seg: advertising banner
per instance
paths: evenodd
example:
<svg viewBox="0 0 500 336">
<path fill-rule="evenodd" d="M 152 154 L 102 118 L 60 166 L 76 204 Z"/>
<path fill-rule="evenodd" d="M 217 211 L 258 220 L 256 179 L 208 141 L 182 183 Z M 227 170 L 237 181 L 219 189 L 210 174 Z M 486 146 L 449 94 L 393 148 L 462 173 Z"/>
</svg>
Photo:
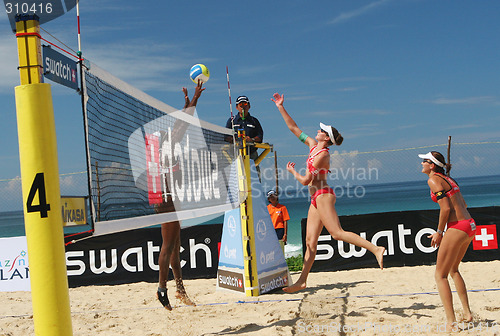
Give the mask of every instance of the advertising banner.
<svg viewBox="0 0 500 336">
<path fill-rule="evenodd" d="M 78 87 L 77 65 L 75 61 L 58 52 L 54 50 L 49 46 L 43 45 L 43 52 L 44 77 L 58 83 L 76 90 Z"/>
<path fill-rule="evenodd" d="M 287 264 L 268 211 L 264 194 L 264 192 L 256 193 L 252 196 L 253 206 L 255 240 L 257 255 L 257 268 L 259 287 L 259 293 L 263 294 L 278 288 L 286 287 L 289 283 L 289 273 Z"/>
<path fill-rule="evenodd" d="M 245 294 L 244 267 L 244 260 L 241 223 L 241 215 L 240 208 L 236 208 L 225 213 L 222 234 L 219 257 L 219 263 L 217 275 L 217 288 L 237 291 Z"/>
<path fill-rule="evenodd" d="M 158 281 L 158 258 L 162 240 L 160 227 L 155 228 L 139 229 L 86 239 L 66 246 L 66 258 L 69 286 L 100 285 L 132 283 L 141 281 L 152 282 Z M 214 224 L 188 227 L 181 230 L 181 250 L 180 254 L 181 264 L 184 279 L 199 278 L 213 278 L 217 275 L 218 253 L 222 228 L 222 224 Z M 171 272 L 169 279 L 173 279 Z"/>
<path fill-rule="evenodd" d="M 27 250 L 27 245 L 26 236 L 20 237 L 0 238 L 0 292 L 9 291 L 30 291 L 29 266 Z"/>
<path fill-rule="evenodd" d="M 244 277 L 244 262 L 242 238 L 242 233 L 240 217 L 240 209 L 236 208 L 225 213 L 220 249 L 219 264 L 217 278 L 217 287 L 225 289 L 233 290 L 244 293 L 245 292 Z"/>
<path fill-rule="evenodd" d="M 219 262 L 219 268 L 223 267 L 233 269 L 239 269 L 243 270 L 243 247 L 241 241 L 242 233 L 240 221 L 240 209 L 237 208 L 225 213 L 224 220 L 224 225 L 222 233 Z"/>
<path fill-rule="evenodd" d="M 252 194 L 253 229 L 255 237 L 250 237 L 255 243 L 256 255 L 251 257 L 256 259 L 258 286 L 259 294 L 263 294 L 289 285 L 290 279 L 288 267 L 267 208 L 263 190 L 259 181 L 253 161 L 251 162 Z M 239 207 L 225 213 L 217 280 L 218 288 L 234 290 L 244 293 L 246 289 L 244 280 L 245 270 L 243 245 L 241 213 Z"/>
<path fill-rule="evenodd" d="M 340 221 L 344 230 L 353 232 L 377 245 L 385 246 L 384 267 L 427 265 L 434 264 L 436 260 L 437 248 L 431 247 L 428 235 L 435 233 L 439 217 L 439 210 L 425 210 L 423 211 L 409 211 L 382 213 L 348 216 L 341 216 Z M 317 255 L 312 270 L 317 271 L 329 271 L 353 269 L 371 267 L 378 267 L 375 257 L 365 249 L 333 239 L 326 229 L 323 229 L 318 241 Z M 499 224 L 498 207 L 487 207 L 483 208 L 470 208 L 469 210 L 477 225 L 476 235 L 465 256 L 463 261 L 477 261 L 500 260 L 500 251 L 498 247 L 498 230 Z M 307 219 L 302 219 L 302 230 L 303 252 L 305 254 L 305 231 Z"/>
<path fill-rule="evenodd" d="M 61 196 L 61 201 L 63 221 L 63 225 L 66 226 L 87 225 L 87 216 L 86 197 L 77 197 Z"/>
</svg>

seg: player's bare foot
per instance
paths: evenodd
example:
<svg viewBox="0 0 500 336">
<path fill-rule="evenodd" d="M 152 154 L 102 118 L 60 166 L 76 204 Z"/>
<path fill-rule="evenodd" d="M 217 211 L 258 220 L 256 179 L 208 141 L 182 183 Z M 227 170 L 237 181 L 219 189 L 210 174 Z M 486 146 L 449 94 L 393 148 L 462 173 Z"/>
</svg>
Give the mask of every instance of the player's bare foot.
<svg viewBox="0 0 500 336">
<path fill-rule="evenodd" d="M 196 304 L 189 298 L 185 292 L 184 293 L 177 291 L 176 294 L 176 298 L 180 300 L 180 301 L 186 305 L 192 306 L 196 306 Z"/>
<path fill-rule="evenodd" d="M 460 322 L 463 322 L 468 323 L 473 321 L 473 317 L 471 312 L 467 313 L 464 312 L 461 317 Z"/>
<path fill-rule="evenodd" d="M 188 296 L 184 287 L 182 278 L 177 278 L 175 279 L 176 283 L 176 298 L 180 300 L 184 304 L 192 306 L 196 306 L 196 305 Z"/>
<path fill-rule="evenodd" d="M 386 249 L 384 248 L 386 247 L 378 247 L 376 252 L 374 253 L 380 268 L 381 269 L 383 269 L 383 257 Z"/>
<path fill-rule="evenodd" d="M 291 286 L 285 287 L 284 286 L 283 291 L 284 291 L 288 293 L 294 293 L 298 291 L 302 290 L 306 288 L 306 283 L 296 283 Z"/>
</svg>

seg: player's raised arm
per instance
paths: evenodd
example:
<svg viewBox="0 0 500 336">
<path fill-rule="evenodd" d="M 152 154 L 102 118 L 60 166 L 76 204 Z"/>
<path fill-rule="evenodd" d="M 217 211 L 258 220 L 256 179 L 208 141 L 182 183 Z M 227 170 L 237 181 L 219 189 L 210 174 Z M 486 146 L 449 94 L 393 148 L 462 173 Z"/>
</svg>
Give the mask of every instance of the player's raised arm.
<svg viewBox="0 0 500 336">
<path fill-rule="evenodd" d="M 275 93 L 271 99 L 276 105 L 290 131 L 300 140 L 310 147 L 314 146 L 317 142 L 312 138 L 303 133 L 296 123 L 286 110 L 283 105 L 284 101 L 284 95 L 280 95 L 279 93 Z"/>
</svg>

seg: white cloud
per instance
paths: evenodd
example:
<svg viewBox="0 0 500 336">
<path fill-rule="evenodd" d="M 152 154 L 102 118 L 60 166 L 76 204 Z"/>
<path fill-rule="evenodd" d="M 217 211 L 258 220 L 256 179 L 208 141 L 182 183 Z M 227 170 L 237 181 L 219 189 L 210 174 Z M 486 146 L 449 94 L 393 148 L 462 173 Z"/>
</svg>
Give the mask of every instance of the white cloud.
<svg viewBox="0 0 500 336">
<path fill-rule="evenodd" d="M 121 79 L 144 91 L 153 89 L 160 91 L 179 91 L 179 86 L 175 73 L 182 69 L 185 73 L 187 78 L 186 62 L 195 56 L 186 51 L 188 46 L 182 46 L 141 39 L 116 42 L 85 44 L 85 39 L 82 45 L 84 56 L 102 68 Z M 0 55 L 2 55 L 2 61 L 0 65 L 0 93 L 12 93 L 15 86 L 20 84 L 18 65 L 18 54 L 16 36 L 11 32 L 6 16 L 0 20 L 0 30 L 8 32 L 0 35 Z M 62 44 L 48 34 L 57 31 L 56 38 L 76 49 L 76 38 L 73 31 L 61 29 L 62 21 L 48 23 L 42 27 L 41 36 L 67 50 Z M 85 32 L 86 36 L 97 36 L 98 32 L 88 28 Z M 211 62 L 211 59 L 197 60 L 199 62 Z"/>
<path fill-rule="evenodd" d="M 285 100 L 288 101 L 309 101 L 316 100 L 320 97 L 311 95 L 305 96 L 307 95 L 302 96 L 298 95 L 295 95 L 291 97 L 286 97 L 286 94 L 285 96 Z"/>
<path fill-rule="evenodd" d="M 418 123 L 416 124 L 398 125 L 394 128 L 398 130 L 403 130 L 415 128 L 420 127 L 425 127 L 426 125 L 427 124 Z"/>
<path fill-rule="evenodd" d="M 18 177 L 8 180 L 6 185 L 5 187 L 5 191 L 10 192 L 20 192 L 22 187 L 21 183 L 21 179 L 18 175 Z"/>
<path fill-rule="evenodd" d="M 355 10 L 347 12 L 342 13 L 329 22 L 329 24 L 337 24 L 342 23 L 366 14 L 383 5 L 389 2 L 391 0 L 378 0 L 380 1 L 373 2 L 365 6 Z"/>
<path fill-rule="evenodd" d="M 367 163 L 368 169 L 382 169 L 383 166 L 381 161 L 375 158 L 370 160 L 367 160 Z"/>
<path fill-rule="evenodd" d="M 94 46 L 85 50 L 84 56 L 101 68 L 119 78 L 144 91 L 150 90 L 165 91 L 179 91 L 178 81 L 182 79 L 176 79 L 176 73 L 183 70 L 188 77 L 188 69 L 185 63 L 193 56 L 188 53 L 184 52 L 182 46 L 174 46 L 165 44 L 153 43 L 149 41 L 140 41 L 135 40 Z M 208 63 L 212 61 L 211 59 L 197 60 Z"/>
<path fill-rule="evenodd" d="M 61 188 L 66 187 L 71 187 L 75 185 L 75 180 L 73 175 L 68 175 L 70 176 L 60 176 L 60 186 Z"/>
<path fill-rule="evenodd" d="M 487 104 L 498 104 L 496 97 L 490 96 L 479 96 L 477 97 L 452 98 L 443 98 L 445 97 L 435 99 L 430 101 L 430 103 L 438 105 L 449 105 L 453 104 L 464 105 Z"/>
<path fill-rule="evenodd" d="M 456 163 L 451 162 L 457 167 L 466 168 L 472 169 L 473 168 L 479 168 L 483 165 L 486 160 L 486 158 L 481 156 L 473 155 L 471 160 L 471 157 L 466 157 L 460 156 Z"/>
<path fill-rule="evenodd" d="M 3 14 L 4 13 L 2 9 L 2 14 L 1 13 L 0 16 L 0 24 L 7 22 L 8 22 L 8 18 L 7 14 Z"/>
<path fill-rule="evenodd" d="M 231 84 L 231 93 L 238 92 L 250 92 L 259 91 L 276 92 L 276 87 L 279 86 L 275 83 L 271 83 L 267 82 L 269 83 L 253 83 L 255 84 L 246 83 L 243 85 L 236 86 Z M 289 98 L 285 96 L 285 101 L 298 100 L 302 100 L 300 99 L 293 99 L 293 97 Z M 272 94 L 269 94 L 269 100 L 272 96 Z M 287 86 L 281 85 L 282 88 Z M 252 97 L 248 97 L 251 99 L 252 101 Z"/>
<path fill-rule="evenodd" d="M 243 67 L 236 71 L 235 72 L 238 76 L 245 77 L 261 73 L 267 73 L 267 72 L 275 70 L 276 66 L 272 65 L 265 66 L 261 65 L 263 66 L 247 66 Z"/>
<path fill-rule="evenodd" d="M 331 117 L 333 115 L 337 116 L 341 115 L 356 116 L 375 115 L 379 116 L 386 115 L 390 115 L 393 113 L 392 112 L 384 110 L 378 109 L 353 109 L 351 110 L 340 110 L 330 111 L 332 110 L 326 111 L 320 111 L 312 112 L 311 115 L 324 117 L 323 116 Z"/>
<path fill-rule="evenodd" d="M 17 42 L 14 33 L 0 34 L 0 55 L 2 55 L 2 60 L 0 63 L 0 93 L 14 93 L 14 87 L 20 84 L 19 72 L 17 68 L 19 64 L 18 59 Z M 0 29 L 7 27 L 4 25 L 0 25 Z"/>
<path fill-rule="evenodd" d="M 449 126 L 444 129 L 450 130 L 459 129 L 475 128 L 480 127 L 479 125 L 475 124 L 462 124 L 464 125 L 459 125 Z"/>
<path fill-rule="evenodd" d="M 360 90 L 363 87 L 347 87 L 343 88 L 340 88 L 335 90 L 335 91 L 342 92 L 351 92 Z"/>
<path fill-rule="evenodd" d="M 337 78 L 332 81 L 339 82 L 368 82 L 381 81 L 385 81 L 389 79 L 390 78 L 384 77 L 378 77 L 362 76 L 359 76 L 355 77 L 351 77 Z"/>
</svg>

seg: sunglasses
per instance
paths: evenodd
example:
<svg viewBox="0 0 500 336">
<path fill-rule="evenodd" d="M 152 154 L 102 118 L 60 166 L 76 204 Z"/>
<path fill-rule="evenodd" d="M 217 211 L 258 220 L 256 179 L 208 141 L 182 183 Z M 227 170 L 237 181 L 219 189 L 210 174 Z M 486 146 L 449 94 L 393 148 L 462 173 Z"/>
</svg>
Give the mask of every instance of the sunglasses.
<svg viewBox="0 0 500 336">
<path fill-rule="evenodd" d="M 431 160 L 425 159 L 421 162 L 424 163 L 434 164 L 433 163 Z"/>
<path fill-rule="evenodd" d="M 249 104 L 246 102 L 243 102 L 239 103 L 239 105 L 242 105 L 245 106 Z"/>
</svg>

